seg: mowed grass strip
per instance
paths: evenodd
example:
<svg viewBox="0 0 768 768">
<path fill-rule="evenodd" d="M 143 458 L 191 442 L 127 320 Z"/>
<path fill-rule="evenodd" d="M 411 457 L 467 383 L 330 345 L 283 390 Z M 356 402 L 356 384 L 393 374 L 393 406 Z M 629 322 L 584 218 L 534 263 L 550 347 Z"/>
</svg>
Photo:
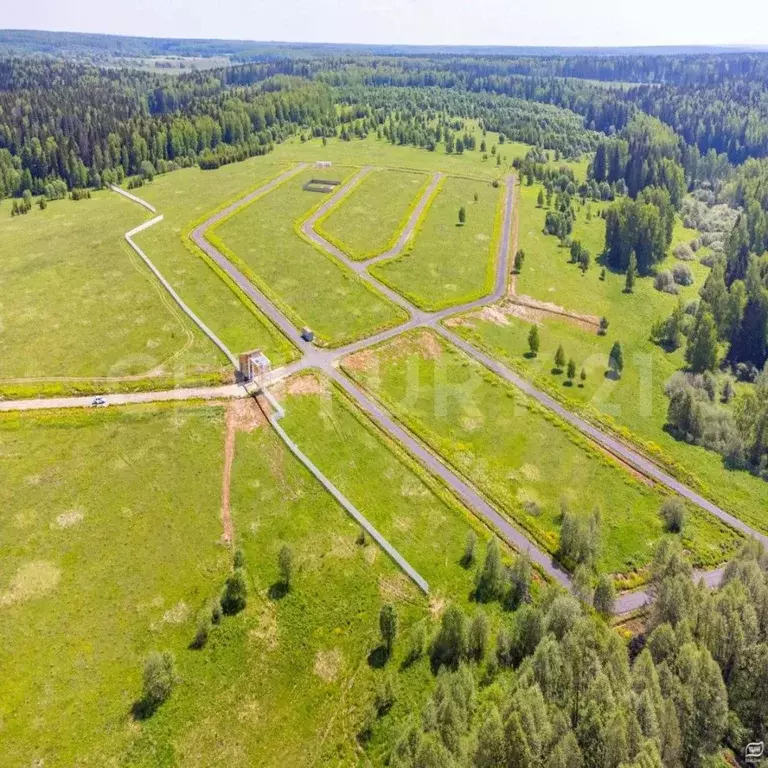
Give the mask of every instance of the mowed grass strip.
<svg viewBox="0 0 768 768">
<path fill-rule="evenodd" d="M 187 368 L 220 370 L 225 359 L 181 312 L 124 240 L 124 232 L 146 220 L 146 210 L 112 192 L 94 192 L 92 198 L 75 202 L 68 200 L 51 202 L 44 211 L 35 206 L 26 216 L 0 216 L 0 240 L 4 257 L 0 260 L 0 282 L 3 286 L 0 302 L 0 379 L 52 377 L 107 377 L 138 376 L 153 372 L 159 376 L 181 375 Z"/>
<path fill-rule="evenodd" d="M 196 612 L 205 600 L 216 594 L 229 567 L 229 554 L 218 544 L 222 531 L 219 517 L 224 416 L 220 406 L 173 405 L 115 407 L 91 412 L 74 410 L 2 415 L 0 419 L 0 453 L 3 462 L 0 504 L 0 664 L 4 670 L 0 696 L 0 750 L 3 765 L 90 766 L 116 764 L 142 729 L 130 716 L 131 705 L 140 694 L 144 656 L 153 649 L 172 649 L 183 666 L 183 655 L 194 632 Z"/>
<path fill-rule="evenodd" d="M 276 393 L 286 410 L 283 427 L 319 468 L 428 582 L 432 600 L 447 594 L 466 603 L 473 588 L 474 574 L 460 566 L 468 531 L 474 529 L 480 542 L 489 538 L 490 532 L 440 483 L 423 469 L 413 458 L 387 437 L 355 406 L 343 392 L 319 373 L 308 372 L 289 379 Z"/>
<path fill-rule="evenodd" d="M 331 256 L 323 253 L 297 235 L 294 225 L 326 198 L 317 193 L 303 190 L 303 185 L 312 178 L 322 176 L 342 179 L 351 175 L 350 169 L 334 168 L 330 175 L 327 170 L 309 169 L 293 177 L 273 191 L 237 212 L 208 233 L 210 241 L 244 268 L 249 278 L 285 312 L 297 327 L 308 325 L 313 329 L 319 342 L 330 346 L 339 345 L 398 323 L 405 318 L 404 312 L 368 286 L 356 275 Z"/>
<path fill-rule="evenodd" d="M 375 348 L 352 355 L 343 361 L 343 369 L 375 395 L 437 453 L 444 457 L 550 553 L 558 550 L 562 499 L 576 513 L 587 517 L 597 507 L 601 517 L 601 548 L 598 564 L 601 570 L 619 575 L 619 583 L 630 585 L 641 581 L 656 542 L 665 535 L 658 511 L 665 496 L 642 482 L 553 415 L 430 331 L 413 331 Z M 739 542 L 735 533 L 711 516 L 690 509 L 682 540 L 697 565 L 713 565 L 724 560 Z"/>
<path fill-rule="evenodd" d="M 276 365 L 284 363 L 295 357 L 295 350 L 280 332 L 268 321 L 248 298 L 212 268 L 188 236 L 192 223 L 203 219 L 232 199 L 236 199 L 257 188 L 290 167 L 290 163 L 276 161 L 269 155 L 227 165 L 211 171 L 189 168 L 156 177 L 154 181 L 135 191 L 139 196 L 153 204 L 164 217 L 163 221 L 136 236 L 136 241 L 186 302 L 234 353 L 261 348 Z"/>
<path fill-rule="evenodd" d="M 404 254 L 394 259 L 372 266 L 371 273 L 422 309 L 435 310 L 481 297 L 492 289 L 496 253 L 495 228 L 503 187 L 495 188 L 489 183 L 463 178 L 447 177 L 427 212 L 422 224 Z M 459 224 L 459 211 L 463 206 L 466 211 L 466 223 Z"/>
<path fill-rule="evenodd" d="M 371 171 L 341 204 L 331 211 L 330 215 L 316 225 L 316 230 L 354 260 L 363 260 L 374 257 L 392 247 L 407 222 L 407 218 L 429 182 L 430 177 L 424 174 L 383 169 Z"/>
</svg>

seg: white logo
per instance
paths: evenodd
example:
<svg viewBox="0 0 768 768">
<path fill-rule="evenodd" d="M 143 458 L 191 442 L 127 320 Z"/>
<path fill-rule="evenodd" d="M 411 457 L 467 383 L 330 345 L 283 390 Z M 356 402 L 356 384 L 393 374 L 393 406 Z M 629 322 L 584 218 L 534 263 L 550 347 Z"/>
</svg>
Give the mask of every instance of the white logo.
<svg viewBox="0 0 768 768">
<path fill-rule="evenodd" d="M 755 762 L 761 759 L 764 753 L 764 742 L 755 742 L 747 744 L 745 751 L 745 761 L 750 762 Z"/>
</svg>

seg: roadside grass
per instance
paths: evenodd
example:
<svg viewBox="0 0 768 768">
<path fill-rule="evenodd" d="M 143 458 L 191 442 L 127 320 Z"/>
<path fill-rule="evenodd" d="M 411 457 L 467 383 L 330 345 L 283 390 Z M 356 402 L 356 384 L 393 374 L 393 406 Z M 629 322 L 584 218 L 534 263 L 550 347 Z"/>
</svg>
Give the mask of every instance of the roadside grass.
<svg viewBox="0 0 768 768">
<path fill-rule="evenodd" d="M 188 168 L 156 177 L 152 183 L 136 190 L 138 195 L 155 206 L 164 217 L 163 221 L 136 236 L 135 240 L 187 303 L 235 354 L 260 347 L 276 365 L 291 361 L 297 354 L 290 343 L 262 314 L 254 304 L 206 261 L 206 255 L 188 238 L 193 224 L 205 219 L 217 209 L 259 187 L 288 168 L 291 164 L 275 162 L 270 155 L 227 165 L 213 171 L 202 171 L 198 168 Z"/>
<path fill-rule="evenodd" d="M 463 178 L 447 177 L 418 230 L 402 255 L 371 267 L 372 274 L 422 309 L 435 310 L 479 298 L 492 289 L 496 263 L 497 237 L 496 219 L 499 215 L 504 193 L 503 184 L 497 190 L 487 183 Z M 461 226 L 457 221 L 460 207 L 466 208 L 466 223 Z"/>
<path fill-rule="evenodd" d="M 365 283 L 336 259 L 320 251 L 298 236 L 295 225 L 327 197 L 301 189 L 306 181 L 318 175 L 317 170 L 310 168 L 294 177 L 270 193 L 237 212 L 207 233 L 209 240 L 242 267 L 250 279 L 279 306 L 297 327 L 309 325 L 322 345 L 336 346 L 401 322 L 405 317 L 405 313 Z M 343 180 L 352 174 L 349 168 L 335 168 L 333 176 Z"/>
<path fill-rule="evenodd" d="M 88 386 L 88 379 L 99 377 L 145 376 L 153 371 L 156 378 L 154 386 L 223 370 L 224 358 L 183 314 L 125 242 L 122 234 L 146 218 L 146 211 L 112 192 L 94 192 L 92 199 L 75 202 L 68 200 L 51 202 L 43 212 L 35 206 L 26 216 L 0 216 L 0 240 L 3 244 L 0 277 L 3 289 L 0 299 L 0 337 L 4 354 L 0 355 L 0 394 L 14 394 L 15 388 L 34 384 L 36 394 L 67 393 L 67 382 L 12 381 L 45 377 L 75 377 L 86 381 L 71 383 Z M 90 384 L 90 391 L 104 386 Z"/>
<path fill-rule="evenodd" d="M 685 367 L 683 349 L 669 353 L 650 340 L 650 330 L 655 320 L 668 317 L 679 298 L 655 290 L 652 277 L 638 278 L 633 294 L 624 293 L 624 275 L 606 271 L 606 281 L 599 280 L 600 266 L 594 263 L 583 277 L 576 265 L 570 264 L 568 250 L 558 247 L 556 238 L 540 234 L 545 212 L 535 207 L 536 187 L 521 189 L 520 244 L 527 256 L 517 283 L 517 292 L 559 304 L 570 310 L 608 317 L 610 325 L 604 338 L 564 318 L 553 317 L 520 319 L 511 315 L 508 306 L 501 304 L 499 312 L 483 309 L 446 322 L 449 327 L 531 379 L 570 406 L 616 430 L 621 435 L 638 443 L 648 454 L 731 513 L 763 532 L 768 532 L 768 484 L 747 472 L 726 469 L 719 454 L 677 440 L 664 429 L 668 404 L 663 386 L 675 371 Z M 573 358 L 579 372 L 583 366 L 588 376 L 584 387 L 564 387 L 564 376 L 551 374 L 557 345 L 562 344 L 567 358 Z M 604 221 L 594 214 L 591 222 L 585 222 L 585 208 L 578 212 L 574 238 L 603 247 Z M 623 346 L 625 368 L 619 381 L 605 377 L 608 351 L 617 339 Z M 697 262 L 688 262 L 694 276 L 694 284 L 679 291 L 683 301 L 696 298 L 709 270 Z M 534 319 L 539 323 L 541 348 L 537 359 L 526 358 L 527 336 Z M 696 235 L 677 222 L 671 249 Z M 660 268 L 669 269 L 677 261 L 670 254 Z"/>
<path fill-rule="evenodd" d="M 333 209 L 324 220 L 319 220 L 315 226 L 315 230 L 353 259 L 362 261 L 373 257 L 394 246 L 411 213 L 431 179 L 423 174 L 399 171 L 375 170 L 368 174 L 343 202 Z"/>
<path fill-rule="evenodd" d="M 229 565 L 229 554 L 217 544 L 222 532 L 219 518 L 224 414 L 221 407 L 177 404 L 1 415 L 0 420 L 0 452 L 3 464 L 0 502 L 0 665 L 4 669 L 0 697 L 0 751 L 4 765 L 89 766 L 113 765 L 142 729 L 130 717 L 131 706 L 141 692 L 142 664 L 149 650 L 172 649 L 180 661 L 194 632 L 194 615 L 206 599 L 217 592 Z"/>
<path fill-rule="evenodd" d="M 555 554 L 558 548 L 561 498 L 575 512 L 585 516 L 596 508 L 600 511 L 602 544 L 598 563 L 600 570 L 614 574 L 620 586 L 634 586 L 643 580 L 655 543 L 665 535 L 658 511 L 665 496 L 658 488 L 650 488 L 565 423 L 430 331 L 413 331 L 375 348 L 345 358 L 342 369 L 380 400 L 421 439 L 471 481 L 513 521 L 530 534 L 543 548 Z M 710 566 L 724 561 L 739 543 L 739 536 L 712 517 L 690 507 L 682 541 L 696 566 Z"/>
</svg>

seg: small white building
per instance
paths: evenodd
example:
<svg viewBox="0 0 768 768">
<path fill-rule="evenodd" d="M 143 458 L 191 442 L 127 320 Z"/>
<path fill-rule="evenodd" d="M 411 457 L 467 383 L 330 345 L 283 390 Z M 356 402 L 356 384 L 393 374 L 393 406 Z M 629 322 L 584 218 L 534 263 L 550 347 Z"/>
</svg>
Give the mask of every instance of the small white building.
<svg viewBox="0 0 768 768">
<path fill-rule="evenodd" d="M 332 166 L 332 162 L 330 161 L 317 161 L 315 167 L 320 168 L 328 168 Z"/>
</svg>

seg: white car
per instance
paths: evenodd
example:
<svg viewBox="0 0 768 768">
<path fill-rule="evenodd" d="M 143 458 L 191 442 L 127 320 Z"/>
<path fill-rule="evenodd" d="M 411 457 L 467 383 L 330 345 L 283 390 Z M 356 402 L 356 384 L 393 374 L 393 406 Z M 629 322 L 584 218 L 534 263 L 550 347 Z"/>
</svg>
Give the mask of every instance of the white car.
<svg viewBox="0 0 768 768">
<path fill-rule="evenodd" d="M 93 407 L 104 407 L 108 405 L 107 401 L 103 397 L 99 396 L 93 399 L 92 404 Z"/>
</svg>

